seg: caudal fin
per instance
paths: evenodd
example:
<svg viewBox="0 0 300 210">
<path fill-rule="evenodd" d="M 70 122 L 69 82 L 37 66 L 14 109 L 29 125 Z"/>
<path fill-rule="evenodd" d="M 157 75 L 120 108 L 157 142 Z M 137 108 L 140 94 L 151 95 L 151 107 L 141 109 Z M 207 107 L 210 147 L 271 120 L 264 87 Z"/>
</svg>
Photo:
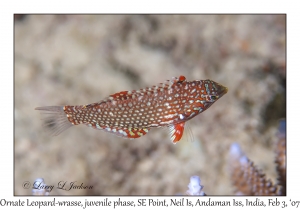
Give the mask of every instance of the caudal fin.
<svg viewBox="0 0 300 210">
<path fill-rule="evenodd" d="M 70 122 L 69 121 L 67 115 L 64 111 L 64 106 L 46 106 L 44 107 L 38 107 L 34 109 L 37 110 L 41 111 L 43 123 L 43 125 L 50 135 L 54 136 L 58 135 L 72 126 L 74 125 Z"/>
</svg>

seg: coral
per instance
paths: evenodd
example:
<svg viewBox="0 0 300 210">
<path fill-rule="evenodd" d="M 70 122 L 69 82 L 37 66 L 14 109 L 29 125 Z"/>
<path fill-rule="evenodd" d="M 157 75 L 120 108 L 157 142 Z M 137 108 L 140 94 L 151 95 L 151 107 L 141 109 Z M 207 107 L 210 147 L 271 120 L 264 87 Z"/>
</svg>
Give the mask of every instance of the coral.
<svg viewBox="0 0 300 210">
<path fill-rule="evenodd" d="M 186 194 L 189 195 L 193 196 L 194 195 L 203 195 L 201 196 L 205 195 L 205 194 L 203 190 L 203 186 L 201 185 L 201 181 L 199 176 L 191 176 L 190 178 L 190 182 L 188 186 L 189 190 L 186 191 Z"/>
<path fill-rule="evenodd" d="M 279 131 L 278 138 L 279 136 L 279 140 L 277 143 L 275 151 L 276 156 L 275 157 L 276 168 L 278 176 L 278 178 L 277 180 L 279 185 L 281 185 L 280 192 L 281 195 L 285 195 L 286 193 L 286 133 L 285 129 L 286 125 L 285 120 L 281 120 L 283 121 L 280 121 Z"/>
<path fill-rule="evenodd" d="M 263 172 L 257 169 L 253 162 L 246 157 L 240 147 L 237 143 L 232 143 L 230 150 L 230 159 L 231 179 L 236 190 L 236 195 L 286 195 L 286 168 L 285 159 L 286 155 L 285 140 L 285 124 L 283 127 L 283 120 L 280 124 L 279 135 L 279 140 L 276 146 L 276 156 L 275 160 L 278 177 L 278 181 L 275 185 L 269 180 L 268 180 Z M 281 128 L 284 127 L 284 129 Z"/>
</svg>

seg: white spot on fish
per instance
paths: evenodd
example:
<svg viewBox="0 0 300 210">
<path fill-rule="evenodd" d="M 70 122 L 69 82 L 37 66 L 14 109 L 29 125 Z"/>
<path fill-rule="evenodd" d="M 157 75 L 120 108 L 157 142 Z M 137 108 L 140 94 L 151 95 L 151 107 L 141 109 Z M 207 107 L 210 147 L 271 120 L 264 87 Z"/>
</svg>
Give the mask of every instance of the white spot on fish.
<svg viewBox="0 0 300 210">
<path fill-rule="evenodd" d="M 185 118 L 183 114 L 179 114 L 179 117 L 181 120 Z"/>
</svg>

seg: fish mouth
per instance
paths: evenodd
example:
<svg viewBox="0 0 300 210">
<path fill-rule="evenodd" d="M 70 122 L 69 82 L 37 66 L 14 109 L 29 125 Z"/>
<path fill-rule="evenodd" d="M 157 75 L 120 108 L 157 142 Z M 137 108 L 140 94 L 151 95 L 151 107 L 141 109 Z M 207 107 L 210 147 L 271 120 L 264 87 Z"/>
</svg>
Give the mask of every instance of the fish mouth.
<svg viewBox="0 0 300 210">
<path fill-rule="evenodd" d="M 228 88 L 224 86 L 220 85 L 219 84 L 220 87 L 218 92 L 219 98 L 220 98 L 225 94 L 228 92 Z"/>
</svg>

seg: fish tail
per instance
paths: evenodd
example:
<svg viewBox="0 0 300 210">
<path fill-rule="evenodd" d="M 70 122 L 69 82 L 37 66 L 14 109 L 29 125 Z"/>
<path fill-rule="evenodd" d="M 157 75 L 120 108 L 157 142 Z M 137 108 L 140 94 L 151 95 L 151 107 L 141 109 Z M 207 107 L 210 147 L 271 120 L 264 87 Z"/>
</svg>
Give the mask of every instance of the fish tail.
<svg viewBox="0 0 300 210">
<path fill-rule="evenodd" d="M 65 112 L 65 106 L 46 106 L 44 107 L 36 107 L 35 110 L 37 110 L 42 111 L 42 115 L 43 125 L 44 127 L 48 132 L 51 136 L 56 136 L 58 135 L 69 128 L 73 126 L 73 124 L 69 121 L 68 116 Z"/>
</svg>

